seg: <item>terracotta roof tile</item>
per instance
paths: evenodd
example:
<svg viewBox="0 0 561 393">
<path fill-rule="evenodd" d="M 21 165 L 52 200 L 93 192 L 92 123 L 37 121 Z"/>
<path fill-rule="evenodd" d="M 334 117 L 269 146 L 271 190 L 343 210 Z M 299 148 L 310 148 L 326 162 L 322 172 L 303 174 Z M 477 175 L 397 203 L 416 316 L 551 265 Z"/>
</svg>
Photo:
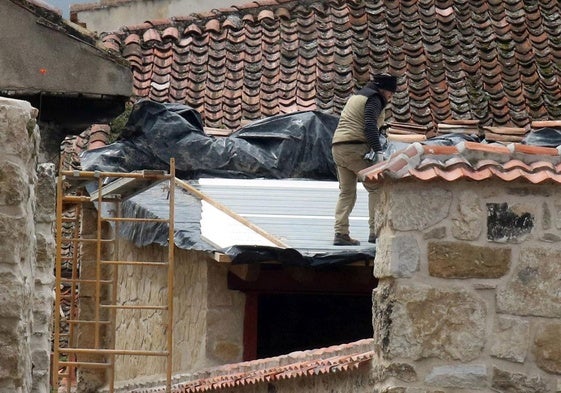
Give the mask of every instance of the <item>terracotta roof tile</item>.
<svg viewBox="0 0 561 393">
<path fill-rule="evenodd" d="M 561 149 L 512 143 L 507 145 L 478 143 L 474 142 L 464 141 L 452 146 L 447 146 L 413 143 L 404 150 L 396 152 L 387 160 L 364 170 L 359 175 L 365 181 L 380 182 L 386 179 L 395 179 L 414 178 L 421 181 L 428 181 L 438 179 L 449 181 L 464 179 L 480 181 L 492 178 L 497 178 L 507 182 L 520 180 L 536 184 L 546 182 L 561 183 Z"/>
<path fill-rule="evenodd" d="M 318 349 L 293 353 L 273 358 L 261 359 L 253 361 L 226 365 L 211 369 L 203 370 L 189 377 L 187 381 L 174 384 L 170 390 L 174 393 L 189 393 L 218 391 L 222 389 L 253 384 L 278 381 L 317 375 L 337 373 L 355 369 L 369 363 L 374 358 L 373 339 L 365 339 L 353 343 Z M 130 393 L 153 393 L 162 392 L 164 388 L 156 386 L 147 388 L 136 388 Z"/>
<path fill-rule="evenodd" d="M 240 124 L 245 113 L 251 116 L 271 116 L 291 110 L 318 109 L 339 113 L 350 95 L 366 82 L 374 72 L 393 72 L 400 75 L 399 85 L 388 114 L 389 120 L 433 126 L 447 118 L 470 118 L 480 120 L 483 125 L 527 127 L 533 120 L 561 119 L 561 70 L 556 66 L 561 60 L 561 44 L 556 39 L 561 33 L 558 21 L 561 4 L 548 0 L 527 3 L 520 1 L 447 1 L 421 0 L 368 2 L 329 0 L 310 2 L 269 0 L 253 2 L 200 14 L 153 21 L 123 28 L 118 32 L 102 37 L 113 50 L 119 50 L 130 63 L 135 75 L 135 95 L 140 98 L 152 94 L 163 100 L 183 100 L 188 105 L 202 107 L 200 89 L 215 90 L 220 66 L 229 69 L 244 97 L 260 97 L 260 101 L 244 105 L 246 112 L 227 112 L 228 125 Z M 153 86 L 142 83 L 147 78 L 159 78 L 166 73 L 170 73 L 170 87 L 164 96 L 160 80 Z M 226 114 L 220 109 L 211 116 L 220 127 Z M 173 57 L 146 50 L 155 47 L 168 52 L 170 44 Z M 212 107 L 218 107 L 219 97 L 213 98 Z M 225 101 L 219 108 L 231 108 Z"/>
</svg>

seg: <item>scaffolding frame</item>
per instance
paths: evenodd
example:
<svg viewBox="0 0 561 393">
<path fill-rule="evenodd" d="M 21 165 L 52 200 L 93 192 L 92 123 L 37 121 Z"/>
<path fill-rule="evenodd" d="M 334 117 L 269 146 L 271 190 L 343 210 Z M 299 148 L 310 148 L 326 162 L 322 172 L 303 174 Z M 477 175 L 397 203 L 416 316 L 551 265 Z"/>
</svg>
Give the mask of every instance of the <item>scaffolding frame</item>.
<svg viewBox="0 0 561 393">
<path fill-rule="evenodd" d="M 166 392 L 171 393 L 173 342 L 174 249 L 175 161 L 171 158 L 169 171 L 143 171 L 127 173 L 92 171 L 70 171 L 60 170 L 57 182 L 55 286 L 52 370 L 51 384 L 58 392 L 60 387 L 70 393 L 77 369 L 101 368 L 106 370 L 105 378 L 110 393 L 115 392 L 115 361 L 117 356 L 154 356 L 166 358 Z M 129 349 L 119 348 L 116 338 L 117 329 L 116 324 L 118 310 L 159 310 L 166 312 L 165 347 L 161 350 Z M 119 254 L 119 225 L 124 222 L 166 222 L 169 228 L 168 234 L 167 261 L 132 261 L 115 259 Z M 119 267 L 125 265 L 139 267 L 167 268 L 167 294 L 165 304 L 123 304 L 128 299 L 117 299 Z M 121 202 L 158 183 L 169 182 L 169 214 L 167 218 L 147 218 L 121 217 Z M 92 203 L 97 207 L 96 239 L 82 237 L 80 226 L 82 220 L 83 205 Z M 95 266 L 95 277 L 80 278 L 79 267 L 82 262 L 80 252 L 82 244 L 93 243 L 95 250 Z M 94 286 L 93 318 L 83 320 L 79 312 L 79 299 L 80 289 L 86 286 Z M 77 333 L 82 325 L 93 329 L 93 347 L 80 347 L 76 339 Z M 103 223 L 113 223 L 113 239 L 103 239 Z M 112 258 L 103 259 L 103 244 L 113 244 Z M 97 181 L 97 190 L 88 195 L 84 192 L 84 184 Z M 95 355 L 104 361 L 80 361 L 80 355 Z M 113 217 L 103 215 L 104 208 L 114 204 Z M 110 287 L 108 299 L 102 299 L 102 286 Z M 67 302 L 69 308 L 68 319 L 62 311 L 63 302 Z M 101 319 L 102 310 L 107 310 L 109 318 Z M 63 266 L 70 266 L 70 273 L 63 274 Z M 60 332 L 64 322 L 67 326 L 67 333 Z M 110 273 L 107 277 L 103 272 L 105 265 Z M 106 335 L 102 337 L 101 326 L 106 328 Z M 61 340 L 66 337 L 66 345 L 62 345 Z M 65 249 L 70 251 L 70 255 L 64 254 Z M 66 229 L 69 223 L 72 230 Z"/>
</svg>

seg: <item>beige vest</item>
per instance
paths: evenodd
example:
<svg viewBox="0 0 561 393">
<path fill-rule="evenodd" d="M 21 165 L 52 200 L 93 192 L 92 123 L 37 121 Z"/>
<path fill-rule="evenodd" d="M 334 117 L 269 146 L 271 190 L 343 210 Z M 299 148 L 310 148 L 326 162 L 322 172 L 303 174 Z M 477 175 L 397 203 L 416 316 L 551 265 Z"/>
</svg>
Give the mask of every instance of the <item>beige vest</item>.
<svg viewBox="0 0 561 393">
<path fill-rule="evenodd" d="M 365 143 L 367 142 L 364 131 L 365 127 L 364 116 L 365 105 L 368 97 L 361 95 L 353 95 L 348 100 L 341 114 L 338 125 L 335 131 L 332 142 L 348 142 L 361 141 Z M 378 127 L 381 127 L 384 123 L 385 114 L 383 109 L 377 121 Z"/>
</svg>

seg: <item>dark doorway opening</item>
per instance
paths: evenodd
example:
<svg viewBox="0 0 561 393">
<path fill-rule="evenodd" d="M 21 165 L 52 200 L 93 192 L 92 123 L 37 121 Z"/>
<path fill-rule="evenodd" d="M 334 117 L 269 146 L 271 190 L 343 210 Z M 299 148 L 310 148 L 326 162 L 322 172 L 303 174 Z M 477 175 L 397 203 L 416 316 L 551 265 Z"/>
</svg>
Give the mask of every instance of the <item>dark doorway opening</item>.
<svg viewBox="0 0 561 393">
<path fill-rule="evenodd" d="M 257 344 L 257 358 L 262 358 L 276 356 L 295 351 L 312 349 L 347 343 L 373 337 L 372 318 L 372 304 L 370 295 L 304 294 L 262 294 L 258 296 Z"/>
<path fill-rule="evenodd" d="M 372 316 L 372 291 L 377 285 L 377 280 L 372 273 L 372 266 L 367 265 L 343 266 L 333 266 L 321 269 L 312 269 L 284 266 L 277 264 L 246 265 L 243 270 L 238 266 L 232 266 L 228 278 L 228 289 L 245 292 L 246 298 L 244 324 L 244 361 L 287 354 L 294 351 L 315 349 L 352 342 L 373 337 Z"/>
</svg>

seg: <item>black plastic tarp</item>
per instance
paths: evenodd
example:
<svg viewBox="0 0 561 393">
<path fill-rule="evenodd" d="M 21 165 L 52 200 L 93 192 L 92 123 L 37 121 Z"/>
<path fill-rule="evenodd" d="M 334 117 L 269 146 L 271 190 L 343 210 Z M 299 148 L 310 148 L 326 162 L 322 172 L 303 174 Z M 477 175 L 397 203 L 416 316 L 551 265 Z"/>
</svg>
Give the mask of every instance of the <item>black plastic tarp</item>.
<svg viewBox="0 0 561 393">
<path fill-rule="evenodd" d="M 82 169 L 90 171 L 121 172 L 148 169 L 168 169 L 170 158 L 174 157 L 178 177 L 189 179 L 204 177 L 245 178 L 306 178 L 320 180 L 332 180 L 336 178 L 335 168 L 331 154 L 331 139 L 339 117 L 317 111 L 307 111 L 275 116 L 258 121 L 240 129 L 227 137 L 215 137 L 205 134 L 200 114 L 194 109 L 182 104 L 158 103 L 144 99 L 134 106 L 121 139 L 105 147 L 83 152 L 81 159 Z"/>
<path fill-rule="evenodd" d="M 335 168 L 331 153 L 331 142 L 339 117 L 317 111 L 307 111 L 275 116 L 251 123 L 227 137 L 216 137 L 205 134 L 200 114 L 194 109 L 182 104 L 158 103 L 144 99 L 135 104 L 120 140 L 105 147 L 84 152 L 81 157 L 82 170 L 91 171 L 118 172 L 131 172 L 137 170 L 168 170 L 171 157 L 175 158 L 176 176 L 186 181 L 206 177 L 249 179 L 256 178 L 287 179 L 291 178 L 336 181 Z M 262 261 L 277 260 L 283 263 L 310 266 L 348 263 L 374 258 L 374 246 L 357 250 L 339 249 L 326 252 L 245 245 L 238 245 L 219 250 L 202 238 L 200 230 L 201 210 L 200 201 L 193 196 L 180 191 L 176 198 L 176 229 L 174 241 L 178 248 L 222 252 L 229 256 L 233 263 L 258 263 Z M 156 186 L 123 202 L 123 213 L 130 217 L 166 217 L 166 191 Z M 120 226 L 120 234 L 140 246 L 154 243 L 163 245 L 167 243 L 167 228 L 161 224 L 145 223 L 127 223 Z"/>
<path fill-rule="evenodd" d="M 81 158 L 82 169 L 90 171 L 117 172 L 131 172 L 137 170 L 168 170 L 171 157 L 175 158 L 176 176 L 185 180 L 211 177 L 248 179 L 255 178 L 287 179 L 292 178 L 336 181 L 335 167 L 331 153 L 331 142 L 339 117 L 317 111 L 307 111 L 275 116 L 251 123 L 227 137 L 215 137 L 205 134 L 200 114 L 194 109 L 182 104 L 158 103 L 144 99 L 135 104 L 121 138 L 114 143 L 105 147 L 84 152 Z M 237 245 L 224 250 L 217 250 L 200 237 L 200 202 L 196 197 L 185 197 L 176 212 L 176 232 L 174 242 L 180 248 L 207 251 L 219 251 L 229 255 L 234 263 L 251 263 L 275 259 L 286 263 L 313 266 L 351 262 L 374 258 L 374 246 L 351 250 L 332 250 L 325 252 L 244 245 Z M 167 204 L 157 187 L 124 202 L 124 212 L 129 216 L 147 217 L 165 215 L 161 210 Z M 148 224 L 126 224 L 120 227 L 121 234 L 139 246 L 154 243 L 163 245 L 167 240 L 167 229 L 159 224 Z M 386 157 L 395 151 L 405 148 L 407 144 L 383 141 Z M 461 137 L 447 137 L 433 140 L 427 143 L 456 144 Z"/>
<path fill-rule="evenodd" d="M 549 128 L 541 128 L 529 133 L 523 138 L 522 143 L 525 144 L 546 147 L 557 147 L 561 145 L 561 130 Z"/>
</svg>

